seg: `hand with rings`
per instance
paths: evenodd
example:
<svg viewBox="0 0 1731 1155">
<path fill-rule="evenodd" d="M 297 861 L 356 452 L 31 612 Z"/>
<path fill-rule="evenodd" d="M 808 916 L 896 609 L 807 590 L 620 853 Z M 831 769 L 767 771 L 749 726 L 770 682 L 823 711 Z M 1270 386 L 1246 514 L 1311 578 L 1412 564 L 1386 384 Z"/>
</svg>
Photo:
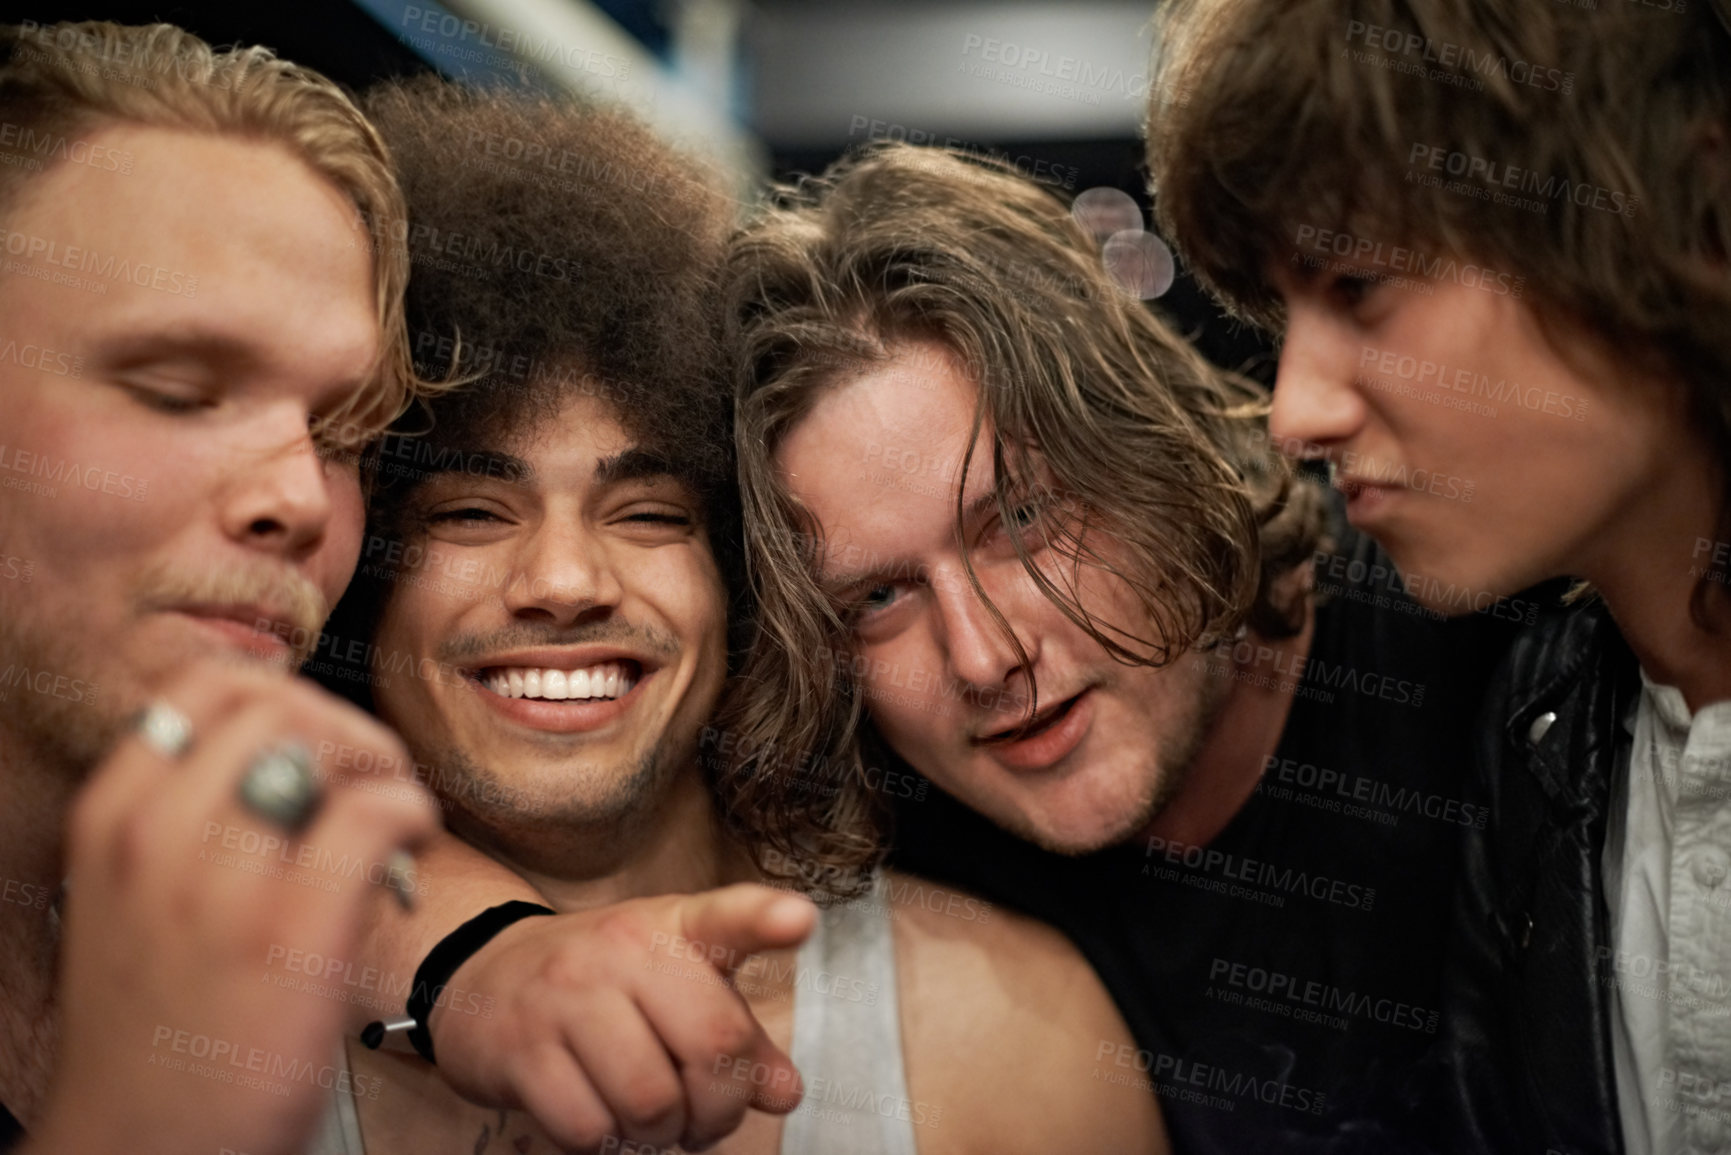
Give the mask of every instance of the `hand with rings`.
<svg viewBox="0 0 1731 1155">
<path fill-rule="evenodd" d="M 139 1135 L 173 1136 L 175 1150 L 243 1150 L 255 1155 L 297 1152 L 329 1095 L 316 1079 L 273 1080 L 270 1095 L 212 1083 L 174 1066 L 197 1050 L 217 1048 L 263 1070 L 324 1070 L 333 1062 L 333 1041 L 372 1018 L 366 1009 L 302 989 L 279 961 L 291 951 L 333 960 L 355 957 L 362 926 L 380 915 L 372 895 L 382 886 L 404 901 L 415 890 L 417 870 L 407 851 L 437 830 L 437 810 L 426 791 L 412 781 L 367 782 L 364 775 L 321 770 L 319 752 L 361 749 L 385 765 L 407 757 L 396 737 L 376 720 L 304 681 L 272 671 L 201 662 L 163 688 L 88 781 L 72 808 L 62 944 L 60 1074 L 31 1137 L 32 1150 L 79 1152 L 130 1151 Z"/>
</svg>

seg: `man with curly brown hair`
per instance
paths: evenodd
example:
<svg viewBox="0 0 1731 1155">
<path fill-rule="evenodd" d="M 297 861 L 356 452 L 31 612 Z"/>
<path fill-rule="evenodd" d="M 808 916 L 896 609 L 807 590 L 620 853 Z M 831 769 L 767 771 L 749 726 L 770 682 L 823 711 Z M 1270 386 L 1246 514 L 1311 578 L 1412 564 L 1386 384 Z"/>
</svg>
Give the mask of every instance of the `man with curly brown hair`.
<svg viewBox="0 0 1731 1155">
<path fill-rule="evenodd" d="M 327 662 L 326 675 L 356 674 L 372 707 L 398 730 L 446 808 L 451 828 L 527 884 L 520 898 L 561 912 L 760 879 L 763 814 L 726 812 L 697 751 L 729 672 L 728 627 L 742 620 L 737 518 L 718 292 L 729 206 L 689 163 L 624 114 L 422 82 L 375 93 L 368 108 L 397 157 L 410 210 L 411 324 L 429 376 L 470 376 L 467 389 L 429 403 L 383 443 L 370 516 L 376 565 L 364 569 L 332 631 L 366 639 L 359 669 Z M 752 1115 L 726 1150 L 834 1155 L 963 1151 L 1166 1150 L 1156 1101 L 1138 1081 L 1102 1078 L 1098 1055 L 1133 1050 L 1128 1031 L 1081 955 L 1052 930 L 962 893 L 893 875 L 863 899 L 830 910 L 805 946 L 725 959 L 742 996 L 804 1075 L 805 1102 L 785 1120 Z M 545 1142 L 538 1102 L 504 1114 L 462 1102 L 421 1059 L 349 1048 L 356 1078 L 378 1087 L 324 1151 L 462 1151 Z M 637 1031 L 630 1006 L 602 1003 L 572 1026 L 576 1052 L 607 1102 L 628 1105 L 664 1073 L 637 1063 L 618 1043 Z M 679 1136 L 671 1120 L 612 1116 L 595 1101 L 589 1125 L 549 1136 L 563 1147 L 602 1148 L 621 1129 L 660 1145 Z M 717 983 L 708 966 L 729 948 L 674 934 L 640 958 L 643 969 Z M 791 1106 L 791 1087 L 765 1064 L 724 1059 L 693 1076 L 747 1098 L 766 1090 Z M 582 1087 L 548 1079 L 549 1095 L 582 1094 Z M 675 1036 L 700 1024 L 654 1023 Z"/>
</svg>

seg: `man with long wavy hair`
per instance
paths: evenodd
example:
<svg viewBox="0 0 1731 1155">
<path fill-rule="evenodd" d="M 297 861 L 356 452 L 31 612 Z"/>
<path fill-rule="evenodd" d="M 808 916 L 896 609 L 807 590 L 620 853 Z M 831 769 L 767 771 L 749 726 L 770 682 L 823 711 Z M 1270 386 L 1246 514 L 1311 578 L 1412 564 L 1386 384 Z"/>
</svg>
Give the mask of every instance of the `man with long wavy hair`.
<svg viewBox="0 0 1731 1155">
<path fill-rule="evenodd" d="M 1460 797 L 1467 726 L 1482 679 L 1525 606 L 1502 601 L 1472 620 L 1449 624 L 1406 597 L 1387 558 L 1343 524 L 1320 488 L 1271 457 L 1260 390 L 1216 370 L 1106 274 L 1099 247 L 1058 198 L 1017 175 L 941 152 L 901 146 L 866 152 L 783 194 L 735 239 L 729 281 L 741 478 L 759 629 L 715 751 L 734 812 L 822 816 L 837 871 L 868 857 L 893 800 L 903 861 L 1035 912 L 1076 937 L 1123 1007 L 1142 1048 L 1121 1063 L 1150 1073 L 1179 1151 L 1394 1149 L 1400 1082 L 1437 1031 L 1442 937 L 1459 830 L 1479 817 Z M 883 786 L 905 762 L 943 791 L 928 803 Z"/>
</svg>

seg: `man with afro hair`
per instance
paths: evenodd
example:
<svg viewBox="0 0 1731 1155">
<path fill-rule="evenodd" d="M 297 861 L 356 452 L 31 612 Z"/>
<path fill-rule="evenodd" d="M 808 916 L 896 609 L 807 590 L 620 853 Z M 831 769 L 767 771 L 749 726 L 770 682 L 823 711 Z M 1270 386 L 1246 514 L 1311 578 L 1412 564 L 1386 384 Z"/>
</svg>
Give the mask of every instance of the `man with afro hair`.
<svg viewBox="0 0 1731 1155">
<path fill-rule="evenodd" d="M 411 213 L 402 238 L 413 264 L 407 314 L 421 373 L 467 383 L 410 414 L 377 449 L 364 562 L 332 632 L 365 642 L 315 671 L 363 700 L 401 733 L 454 831 L 480 854 L 432 863 L 438 875 L 419 920 L 515 898 L 564 913 L 760 880 L 763 813 L 725 811 L 698 755 L 749 621 L 742 570 L 720 284 L 731 207 L 710 176 L 623 112 L 420 80 L 373 93 L 367 108 L 396 156 Z M 957 891 L 889 875 L 858 888 L 866 897 L 830 909 L 802 947 L 799 932 L 738 947 L 683 934 L 652 942 L 633 958 L 639 974 L 741 998 L 804 1074 L 804 1105 L 785 1120 L 750 1115 L 727 1150 L 912 1155 L 917 1151 L 1166 1150 L 1156 1101 L 1145 1083 L 1103 1078 L 1100 1055 L 1134 1053 L 1128 1030 L 1082 956 L 1054 931 Z M 660 1146 L 687 1137 L 678 1119 L 651 1106 L 656 1088 L 698 1087 L 785 1113 L 796 1083 L 759 1059 L 720 1054 L 703 1068 L 656 1053 L 703 1023 L 699 1014 L 642 1014 L 626 991 L 560 1023 L 538 1024 L 526 999 L 523 1037 L 503 1061 L 537 1062 L 550 1036 L 576 1056 L 580 1079 L 546 1078 L 544 1095 L 502 1112 L 459 1100 L 439 1033 L 440 1072 L 411 1057 L 348 1048 L 355 1083 L 379 1092 L 338 1098 L 321 1152 L 535 1149 L 623 1150 L 611 1137 Z M 438 1033 L 510 989 L 453 973 Z M 537 957 L 538 944 L 503 937 L 490 955 Z"/>
</svg>

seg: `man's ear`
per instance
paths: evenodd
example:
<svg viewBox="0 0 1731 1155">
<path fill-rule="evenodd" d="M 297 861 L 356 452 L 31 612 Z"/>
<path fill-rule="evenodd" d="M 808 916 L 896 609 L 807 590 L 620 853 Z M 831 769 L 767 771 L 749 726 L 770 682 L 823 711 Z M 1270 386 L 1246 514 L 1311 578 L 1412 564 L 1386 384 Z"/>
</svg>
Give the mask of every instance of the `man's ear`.
<svg viewBox="0 0 1731 1155">
<path fill-rule="evenodd" d="M 1315 586 L 1315 570 L 1312 558 L 1308 556 L 1292 568 L 1267 580 L 1260 601 L 1278 618 L 1279 630 L 1274 630 L 1275 622 L 1267 620 L 1251 622 L 1251 632 L 1259 637 L 1283 637 L 1302 632 L 1309 619 Z"/>
</svg>

